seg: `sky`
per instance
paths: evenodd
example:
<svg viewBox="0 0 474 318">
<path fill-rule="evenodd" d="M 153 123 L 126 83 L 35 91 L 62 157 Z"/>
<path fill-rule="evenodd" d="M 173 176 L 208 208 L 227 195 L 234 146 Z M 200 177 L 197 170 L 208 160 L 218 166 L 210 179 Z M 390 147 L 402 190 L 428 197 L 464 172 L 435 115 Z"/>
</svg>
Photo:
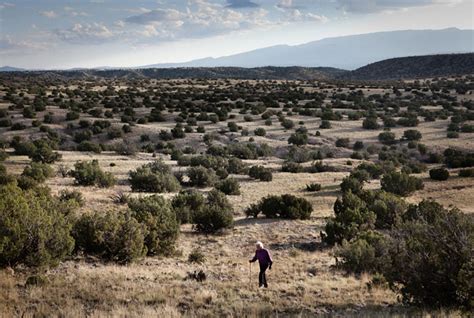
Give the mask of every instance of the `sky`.
<svg viewBox="0 0 474 318">
<path fill-rule="evenodd" d="M 141 66 L 150 64 L 180 62 L 209 57 L 219 57 L 279 44 L 300 44 L 328 37 L 384 31 L 415 29 L 439 29 L 453 27 L 461 29 L 474 29 L 474 0 L 152 0 L 72 0 L 68 1 L 50 0 L 21 0 L 4 2 L 0 0 L 0 65 L 39 69 L 53 69 L 108 66 L 119 67 Z"/>
</svg>

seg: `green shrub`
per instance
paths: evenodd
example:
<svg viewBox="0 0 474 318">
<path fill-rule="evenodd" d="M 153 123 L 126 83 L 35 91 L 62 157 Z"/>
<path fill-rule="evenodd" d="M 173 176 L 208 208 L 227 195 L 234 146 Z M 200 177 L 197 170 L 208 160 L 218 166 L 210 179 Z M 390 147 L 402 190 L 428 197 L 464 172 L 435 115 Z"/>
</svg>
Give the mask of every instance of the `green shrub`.
<svg viewBox="0 0 474 318">
<path fill-rule="evenodd" d="M 349 146 L 350 141 L 349 138 L 338 138 L 335 143 L 336 147 L 339 147 L 348 148 Z"/>
<path fill-rule="evenodd" d="M 76 242 L 76 248 L 84 251 L 88 253 L 97 255 L 103 259 L 120 263 L 127 263 L 132 262 L 146 255 L 146 248 L 144 243 L 146 230 L 145 227 L 127 213 L 110 212 L 106 213 L 99 212 L 91 215 L 86 214 L 80 217 L 76 222 L 72 232 Z"/>
<path fill-rule="evenodd" d="M 204 254 L 200 249 L 196 248 L 192 250 L 188 256 L 188 262 L 192 263 L 203 264 L 206 260 L 206 258 Z"/>
<path fill-rule="evenodd" d="M 231 174 L 244 174 L 246 171 L 246 165 L 241 159 L 233 157 L 230 157 L 228 161 L 227 171 Z"/>
<path fill-rule="evenodd" d="M 351 191 L 351 192 L 356 194 L 361 192 L 362 190 L 363 185 L 361 181 L 356 178 L 349 176 L 344 178 L 343 179 L 340 185 L 341 189 L 343 193 Z"/>
<path fill-rule="evenodd" d="M 281 121 L 281 125 L 286 129 L 292 129 L 294 126 L 295 125 L 293 121 L 289 119 L 284 119 Z"/>
<path fill-rule="evenodd" d="M 169 202 L 161 196 L 155 195 L 136 199 L 130 199 L 128 205 L 131 211 L 131 216 L 136 219 L 139 223 L 143 224 L 146 228 L 145 243 L 148 255 L 169 255 L 174 251 L 179 232 L 179 224 Z"/>
<path fill-rule="evenodd" d="M 203 208 L 196 211 L 193 217 L 193 222 L 195 230 L 202 233 L 215 233 L 223 229 L 231 227 L 233 223 L 233 210 L 232 206 L 224 194 L 217 190 L 211 190 L 208 194 L 206 201 L 206 203 Z"/>
<path fill-rule="evenodd" d="M 70 170 L 70 175 L 75 178 L 75 182 L 77 185 L 88 186 L 94 185 L 105 188 L 110 187 L 114 185 L 116 181 L 112 174 L 107 172 L 107 173 L 102 171 L 97 160 L 92 160 L 94 161 L 86 162 L 78 161 L 74 166 L 74 170 Z"/>
<path fill-rule="evenodd" d="M 416 190 L 420 190 L 424 188 L 422 180 L 402 172 L 392 172 L 385 175 L 384 176 L 381 181 L 381 185 L 383 190 L 389 192 L 399 195 L 403 196 L 407 196 L 416 191 Z"/>
<path fill-rule="evenodd" d="M 204 196 L 200 193 L 196 191 L 182 191 L 172 198 L 171 204 L 174 211 L 176 215 L 177 220 L 182 224 L 192 223 L 194 214 L 198 210 L 202 209 L 205 204 L 205 200 Z"/>
<path fill-rule="evenodd" d="M 252 166 L 249 170 L 249 176 L 252 178 L 257 179 L 268 182 L 272 181 L 272 173 L 270 169 L 262 166 Z"/>
<path fill-rule="evenodd" d="M 303 172 L 304 170 L 303 166 L 301 164 L 294 162 L 288 161 L 283 164 L 281 170 L 282 172 L 299 173 Z"/>
<path fill-rule="evenodd" d="M 407 212 L 407 221 L 393 233 L 393 247 L 391 251 L 392 267 L 383 274 L 391 285 L 399 285 L 404 301 L 420 305 L 435 306 L 459 306 L 472 307 L 473 285 L 472 287 L 474 250 L 474 222 L 472 217 L 464 214 L 457 209 L 447 210 L 437 203 L 430 201 L 422 201 L 418 206 L 411 206 Z"/>
<path fill-rule="evenodd" d="M 300 219 L 309 219 L 313 209 L 310 202 L 303 198 L 299 198 L 292 195 L 286 194 L 281 196 L 271 195 L 260 200 L 256 205 L 252 205 L 245 211 L 247 216 L 258 217 L 258 214 L 263 213 L 268 218 Z"/>
<path fill-rule="evenodd" d="M 455 168 L 461 168 L 470 167 L 474 166 L 474 152 L 465 152 L 451 148 L 449 148 L 444 151 L 445 162 L 448 167 Z"/>
<path fill-rule="evenodd" d="M 448 179 L 449 177 L 449 172 L 447 169 L 443 168 L 434 168 L 429 171 L 430 178 L 434 180 L 443 181 Z"/>
<path fill-rule="evenodd" d="M 102 149 L 100 145 L 96 143 L 88 141 L 82 141 L 76 148 L 77 151 L 86 152 L 91 152 L 98 153 L 98 154 L 102 152 Z"/>
<path fill-rule="evenodd" d="M 38 162 L 46 163 L 50 164 L 53 163 L 61 158 L 61 155 L 58 153 L 53 151 L 53 148 L 51 142 L 45 139 L 38 139 L 33 142 L 34 147 L 31 152 L 27 154 L 33 161 Z"/>
<path fill-rule="evenodd" d="M 316 192 L 320 191 L 322 187 L 321 184 L 317 183 L 311 183 L 306 185 L 306 191 L 311 192 Z"/>
<path fill-rule="evenodd" d="M 66 215 L 67 209 L 47 192 L 42 189 L 23 191 L 12 182 L 0 187 L 0 266 L 13 266 L 20 263 L 30 266 L 42 266 L 55 265 L 73 251 L 74 241 L 70 235 L 71 225 Z"/>
<path fill-rule="evenodd" d="M 54 175 L 54 170 L 47 164 L 35 162 L 32 162 L 29 166 L 25 167 L 22 173 L 22 177 L 23 176 L 31 178 L 39 183 L 42 183 Z"/>
<path fill-rule="evenodd" d="M 322 129 L 329 129 L 331 128 L 331 124 L 329 120 L 322 120 L 320 125 L 319 128 Z"/>
<path fill-rule="evenodd" d="M 369 230 L 375 228 L 376 217 L 375 213 L 369 210 L 366 203 L 361 198 L 349 191 L 344 193 L 343 194 L 342 199 L 338 198 L 335 203 L 334 206 L 335 217 L 330 219 L 326 224 L 324 232 L 321 232 L 321 237 L 324 242 L 330 245 L 341 244 L 343 240 L 349 241 L 356 237 L 360 230 Z"/>
<path fill-rule="evenodd" d="M 362 126 L 365 130 L 366 129 L 374 130 L 379 128 L 379 126 L 377 122 L 377 118 L 375 117 L 366 117 L 368 118 L 364 119 Z"/>
<path fill-rule="evenodd" d="M 156 161 L 139 167 L 135 170 L 129 172 L 129 181 L 133 190 L 131 191 L 160 193 L 165 192 L 174 192 L 180 190 L 180 184 L 176 177 L 171 173 L 171 169 L 161 159 Z"/>
<path fill-rule="evenodd" d="M 220 191 L 227 195 L 240 195 L 240 186 L 237 180 L 233 178 L 229 178 L 221 181 L 216 184 L 215 188 Z"/>
<path fill-rule="evenodd" d="M 470 168 L 468 169 L 461 169 L 458 174 L 460 178 L 461 177 L 474 177 L 474 168 Z"/>
<path fill-rule="evenodd" d="M 72 201 L 73 202 L 79 206 L 83 206 L 85 202 L 82 193 L 76 190 L 62 190 L 59 194 L 58 199 L 62 202 Z"/>
<path fill-rule="evenodd" d="M 298 146 L 306 145 L 308 142 L 308 135 L 305 133 L 298 132 L 291 135 L 288 140 L 288 143 L 291 144 Z"/>
<path fill-rule="evenodd" d="M 266 134 L 266 132 L 264 128 L 257 128 L 254 130 L 254 134 L 257 136 L 265 136 Z"/>
<path fill-rule="evenodd" d="M 418 130 L 410 129 L 411 130 L 406 130 L 403 135 L 406 140 L 413 141 L 417 141 L 421 139 L 422 138 L 422 134 Z"/>
<path fill-rule="evenodd" d="M 208 169 L 202 166 L 198 166 L 196 167 L 192 167 L 187 170 L 187 174 L 189 178 L 189 185 L 194 186 L 203 187 L 207 187 L 212 186 L 216 183 L 217 179 L 216 173 L 212 169 Z"/>
<path fill-rule="evenodd" d="M 382 143 L 386 145 L 390 145 L 395 143 L 396 142 L 395 138 L 395 134 L 393 132 L 385 131 L 378 135 L 378 140 Z"/>
<path fill-rule="evenodd" d="M 374 231 L 363 231 L 358 234 L 356 238 L 349 242 L 345 240 L 343 241 L 341 246 L 336 250 L 335 255 L 338 260 L 337 263 L 338 267 L 350 272 L 358 273 L 358 274 L 363 272 L 374 273 L 381 272 L 384 267 L 390 265 L 390 258 L 388 254 L 388 245 L 384 236 Z"/>
</svg>

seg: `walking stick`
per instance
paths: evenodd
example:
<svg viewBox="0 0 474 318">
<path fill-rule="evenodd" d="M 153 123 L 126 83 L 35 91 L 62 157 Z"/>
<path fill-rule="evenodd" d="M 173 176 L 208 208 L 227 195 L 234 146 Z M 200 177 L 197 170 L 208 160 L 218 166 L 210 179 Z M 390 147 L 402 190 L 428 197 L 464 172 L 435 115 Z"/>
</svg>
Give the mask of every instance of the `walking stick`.
<svg viewBox="0 0 474 318">
<path fill-rule="evenodd" d="M 251 271 L 252 267 L 252 263 L 249 262 L 249 288 L 251 288 L 251 284 L 252 276 Z"/>
</svg>

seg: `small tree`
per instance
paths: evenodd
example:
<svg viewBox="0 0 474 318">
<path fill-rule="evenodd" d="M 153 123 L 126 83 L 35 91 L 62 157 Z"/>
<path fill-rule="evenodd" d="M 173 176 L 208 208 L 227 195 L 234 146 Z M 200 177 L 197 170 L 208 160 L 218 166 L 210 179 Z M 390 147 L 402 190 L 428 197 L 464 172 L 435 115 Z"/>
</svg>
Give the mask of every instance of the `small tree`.
<svg viewBox="0 0 474 318">
<path fill-rule="evenodd" d="M 74 241 L 70 234 L 71 224 L 65 213 L 70 212 L 69 208 L 55 199 L 44 189 L 39 189 L 23 191 L 12 182 L 0 187 L 0 266 L 11 266 L 22 263 L 28 266 L 44 266 L 55 265 L 73 251 Z"/>
<path fill-rule="evenodd" d="M 240 186 L 237 180 L 233 178 L 228 178 L 217 183 L 215 187 L 218 190 L 222 192 L 227 195 L 240 195 Z"/>
<path fill-rule="evenodd" d="M 441 181 L 447 180 L 449 177 L 449 172 L 447 169 L 443 168 L 436 168 L 430 170 L 429 173 L 431 179 Z"/>
<path fill-rule="evenodd" d="M 137 199 L 130 199 L 128 205 L 131 211 L 131 216 L 146 227 L 145 243 L 148 255 L 169 255 L 174 250 L 176 241 L 179 233 L 179 224 L 169 202 L 161 196 L 155 195 L 152 196 L 144 197 Z"/>
<path fill-rule="evenodd" d="M 392 172 L 384 176 L 381 181 L 381 185 L 383 190 L 399 195 L 403 196 L 407 196 L 416 191 L 417 190 L 421 190 L 424 186 L 422 180 L 402 172 Z"/>
<path fill-rule="evenodd" d="M 412 129 L 404 131 L 404 137 L 406 140 L 413 141 L 417 141 L 421 139 L 422 138 L 422 134 L 418 130 Z"/>
<path fill-rule="evenodd" d="M 233 211 L 232 206 L 224 194 L 217 190 L 213 190 L 208 193 L 205 206 L 196 212 L 193 218 L 194 228 L 199 232 L 210 234 L 211 233 L 215 233 L 223 229 L 231 227 L 233 223 Z"/>
<path fill-rule="evenodd" d="M 127 263 L 132 262 L 146 255 L 146 249 L 144 242 L 146 232 L 145 227 L 141 224 L 128 213 L 124 214 L 115 212 L 99 213 L 90 215 L 86 214 L 80 217 L 75 224 L 72 232 L 76 242 L 76 248 L 84 250 L 85 252 L 95 254 L 107 260 L 114 261 L 120 263 Z"/>
<path fill-rule="evenodd" d="M 378 140 L 382 143 L 386 145 L 390 145 L 395 143 L 396 142 L 396 138 L 394 133 L 393 132 L 385 131 L 378 135 Z"/>
<path fill-rule="evenodd" d="M 70 175 L 75 178 L 75 182 L 77 185 L 88 186 L 94 185 L 105 188 L 110 187 L 114 185 L 116 181 L 112 174 L 108 172 L 103 172 L 99 165 L 97 159 L 89 162 L 78 161 L 74 166 L 74 170 L 70 171 Z"/>
</svg>

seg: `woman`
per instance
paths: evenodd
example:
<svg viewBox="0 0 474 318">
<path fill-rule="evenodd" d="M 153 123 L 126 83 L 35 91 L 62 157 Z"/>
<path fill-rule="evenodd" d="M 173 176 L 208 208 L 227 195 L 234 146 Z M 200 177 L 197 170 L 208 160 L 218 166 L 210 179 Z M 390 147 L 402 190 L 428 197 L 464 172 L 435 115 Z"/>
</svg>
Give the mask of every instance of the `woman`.
<svg viewBox="0 0 474 318">
<path fill-rule="evenodd" d="M 260 267 L 259 280 L 259 288 L 268 287 L 266 279 L 265 271 L 268 269 L 271 270 L 272 265 L 273 261 L 270 254 L 268 250 L 263 248 L 265 247 L 263 245 L 259 240 L 256 244 L 256 252 L 254 257 L 250 260 L 248 261 L 251 263 L 256 261 L 257 259 L 259 262 Z"/>
</svg>

